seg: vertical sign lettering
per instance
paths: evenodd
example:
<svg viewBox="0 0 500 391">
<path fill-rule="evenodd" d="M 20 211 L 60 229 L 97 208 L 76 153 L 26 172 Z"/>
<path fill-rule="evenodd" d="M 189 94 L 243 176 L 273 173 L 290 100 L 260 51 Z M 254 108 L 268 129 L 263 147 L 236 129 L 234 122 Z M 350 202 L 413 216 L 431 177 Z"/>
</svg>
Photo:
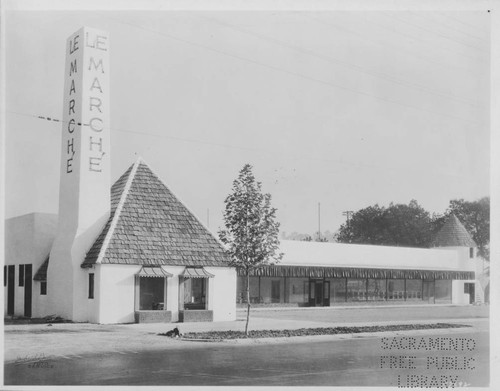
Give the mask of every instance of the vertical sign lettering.
<svg viewBox="0 0 500 391">
<path fill-rule="evenodd" d="M 80 49 L 80 34 L 77 33 L 68 39 L 69 66 L 67 68 L 69 82 L 65 85 L 69 86 L 68 91 L 64 92 L 68 95 L 67 102 L 67 128 L 66 126 L 67 133 L 65 138 L 66 142 L 65 154 L 65 170 L 67 174 L 72 174 L 74 167 L 73 163 L 74 161 L 76 152 L 75 137 L 74 133 L 76 126 L 76 115 L 75 106 L 77 102 L 78 96 L 82 92 L 77 90 L 76 86 L 80 83 L 75 83 L 76 78 L 80 76 L 78 69 L 78 63 Z"/>
<path fill-rule="evenodd" d="M 91 32 L 85 32 L 85 46 L 89 51 L 88 62 L 86 70 L 89 74 L 87 79 L 89 83 L 88 88 L 89 97 L 88 102 L 89 121 L 88 123 L 90 130 L 87 144 L 89 149 L 88 162 L 88 170 L 92 172 L 102 172 L 102 159 L 106 152 L 103 143 L 104 118 L 103 111 L 108 110 L 109 112 L 109 107 L 105 107 L 104 95 L 109 93 L 103 89 L 106 84 L 101 81 L 108 70 L 106 61 L 107 57 L 102 54 L 108 50 L 108 40 L 106 36 Z"/>
</svg>

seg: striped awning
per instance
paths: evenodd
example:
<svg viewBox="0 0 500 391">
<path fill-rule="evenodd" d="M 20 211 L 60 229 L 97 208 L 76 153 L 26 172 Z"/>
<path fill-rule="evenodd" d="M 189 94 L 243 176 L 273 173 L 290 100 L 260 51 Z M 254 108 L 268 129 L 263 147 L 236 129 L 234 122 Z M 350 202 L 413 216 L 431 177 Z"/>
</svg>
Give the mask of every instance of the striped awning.
<svg viewBox="0 0 500 391">
<path fill-rule="evenodd" d="M 213 274 L 209 273 L 203 268 L 185 268 L 185 269 L 181 275 L 185 278 L 213 278 L 214 276 Z"/>
<path fill-rule="evenodd" d="M 348 278 L 397 279 L 435 279 L 472 280 L 476 277 L 474 271 L 452 271 L 411 269 L 413 270 L 397 269 L 353 268 L 335 267 L 297 266 L 287 265 L 268 265 L 255 269 L 251 270 L 249 276 L 274 277 L 299 277 L 322 278 Z M 237 269 L 238 276 L 245 276 L 244 270 Z"/>
<path fill-rule="evenodd" d="M 162 278 L 167 277 L 171 277 L 174 275 L 172 274 L 167 272 L 161 267 L 149 267 L 145 266 L 141 268 L 141 270 L 136 275 L 140 277 L 160 277 Z"/>
</svg>

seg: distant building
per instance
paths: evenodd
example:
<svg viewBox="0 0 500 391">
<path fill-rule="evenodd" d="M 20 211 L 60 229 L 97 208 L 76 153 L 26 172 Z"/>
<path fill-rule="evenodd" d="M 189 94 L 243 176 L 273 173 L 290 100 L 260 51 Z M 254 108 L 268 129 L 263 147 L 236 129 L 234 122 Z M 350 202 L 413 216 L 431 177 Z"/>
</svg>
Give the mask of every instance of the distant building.
<svg viewBox="0 0 500 391">
<path fill-rule="evenodd" d="M 280 251 L 284 253 L 284 257 L 278 264 L 263 267 L 252 272 L 250 279 L 250 301 L 259 306 L 321 306 L 394 304 L 421 304 L 428 303 L 467 304 L 484 301 L 482 289 L 475 279 L 475 274 L 480 274 L 481 263 L 477 257 L 476 245 L 456 216 L 451 215 L 436 237 L 432 249 L 295 241 L 281 241 Z M 245 302 L 246 278 L 239 272 L 237 294 L 237 300 L 240 305 Z"/>
</svg>

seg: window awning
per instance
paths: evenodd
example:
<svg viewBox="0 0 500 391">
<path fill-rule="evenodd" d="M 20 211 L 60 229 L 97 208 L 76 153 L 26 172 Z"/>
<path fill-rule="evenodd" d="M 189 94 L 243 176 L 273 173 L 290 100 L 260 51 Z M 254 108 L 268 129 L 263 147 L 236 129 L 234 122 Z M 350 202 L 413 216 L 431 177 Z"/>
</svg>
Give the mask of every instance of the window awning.
<svg viewBox="0 0 500 391">
<path fill-rule="evenodd" d="M 144 266 L 146 267 L 142 267 L 140 271 L 136 275 L 140 277 L 160 277 L 162 278 L 167 277 L 171 277 L 174 275 L 170 273 L 169 273 L 162 269 L 162 267 L 150 267 Z"/>
<path fill-rule="evenodd" d="M 209 273 L 203 268 L 187 268 L 180 274 L 185 278 L 213 278 L 214 276 L 213 274 Z"/>
</svg>

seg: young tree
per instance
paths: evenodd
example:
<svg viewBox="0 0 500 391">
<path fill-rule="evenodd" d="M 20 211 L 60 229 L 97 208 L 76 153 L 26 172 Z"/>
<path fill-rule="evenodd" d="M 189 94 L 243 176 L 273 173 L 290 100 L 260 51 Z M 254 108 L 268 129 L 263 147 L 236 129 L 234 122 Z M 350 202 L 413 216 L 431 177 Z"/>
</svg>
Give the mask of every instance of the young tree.
<svg viewBox="0 0 500 391">
<path fill-rule="evenodd" d="M 251 271 L 268 264 L 272 264 L 272 260 L 279 261 L 283 254 L 278 252 L 279 246 L 279 223 L 275 221 L 276 209 L 271 206 L 271 194 L 262 194 L 260 182 L 256 182 L 251 165 L 246 164 L 239 173 L 238 177 L 233 183 L 232 190 L 225 200 L 224 224 L 226 229 L 219 230 L 219 236 L 222 243 L 226 245 L 226 250 L 231 258 L 231 265 L 244 272 L 246 279 L 247 314 L 245 332 L 248 336 L 248 326 L 251 306 L 250 302 L 249 277 Z"/>
</svg>

